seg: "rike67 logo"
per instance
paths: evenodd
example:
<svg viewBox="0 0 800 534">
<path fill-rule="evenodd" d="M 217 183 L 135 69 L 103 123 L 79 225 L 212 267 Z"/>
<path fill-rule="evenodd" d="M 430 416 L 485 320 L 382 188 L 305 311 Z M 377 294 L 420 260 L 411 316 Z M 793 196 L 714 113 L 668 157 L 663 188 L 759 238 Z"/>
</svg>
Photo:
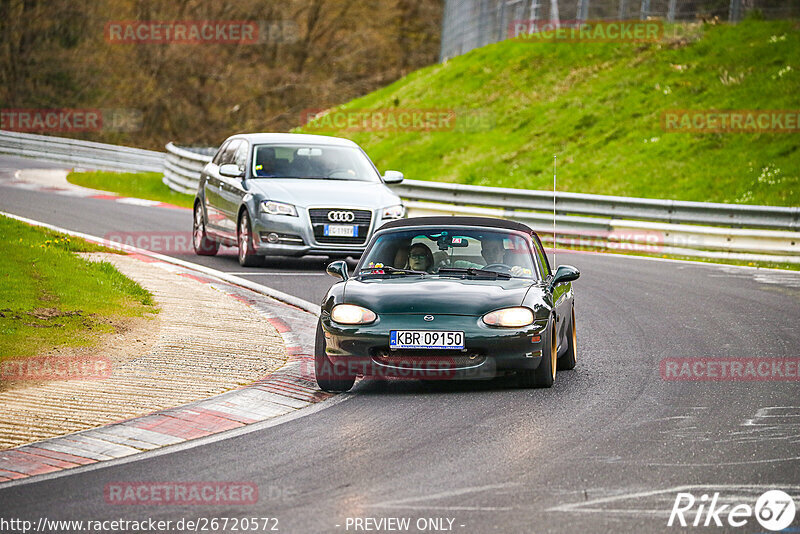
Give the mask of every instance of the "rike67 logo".
<svg viewBox="0 0 800 534">
<path fill-rule="evenodd" d="M 794 521 L 796 510 L 795 503 L 790 495 L 780 490 L 770 490 L 759 496 L 753 507 L 747 503 L 735 503 L 730 501 L 725 504 L 720 504 L 720 493 L 716 491 L 710 499 L 708 494 L 703 494 L 698 500 L 693 494 L 681 492 L 677 494 L 667 525 L 684 527 L 693 526 L 741 527 L 747 524 L 753 516 L 762 527 L 770 531 L 780 531 L 786 529 Z"/>
</svg>

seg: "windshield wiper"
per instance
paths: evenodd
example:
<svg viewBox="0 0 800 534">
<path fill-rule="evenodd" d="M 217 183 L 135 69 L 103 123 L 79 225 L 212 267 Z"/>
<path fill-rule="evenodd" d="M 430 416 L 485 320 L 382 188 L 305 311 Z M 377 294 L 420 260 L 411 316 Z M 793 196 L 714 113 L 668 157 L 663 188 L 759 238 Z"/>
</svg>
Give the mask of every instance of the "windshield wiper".
<svg viewBox="0 0 800 534">
<path fill-rule="evenodd" d="M 359 270 L 359 276 L 365 275 L 376 274 L 398 274 L 419 275 L 424 276 L 430 274 L 424 271 L 420 271 L 409 269 L 399 269 L 392 267 L 387 266 L 385 267 L 372 267 L 364 269 Z"/>
<path fill-rule="evenodd" d="M 443 267 L 438 270 L 438 274 L 442 275 L 457 274 L 463 274 L 469 276 L 486 276 L 494 278 L 511 279 L 511 275 L 507 273 L 501 273 L 496 271 L 473 268 L 463 268 Z"/>
</svg>

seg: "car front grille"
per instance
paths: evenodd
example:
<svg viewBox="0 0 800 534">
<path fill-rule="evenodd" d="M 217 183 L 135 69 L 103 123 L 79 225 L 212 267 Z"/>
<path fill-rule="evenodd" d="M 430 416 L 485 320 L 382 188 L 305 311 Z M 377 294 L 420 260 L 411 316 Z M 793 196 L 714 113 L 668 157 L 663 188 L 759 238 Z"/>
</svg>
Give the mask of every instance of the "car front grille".
<svg viewBox="0 0 800 534">
<path fill-rule="evenodd" d="M 401 369 L 448 370 L 471 368 L 483 364 L 488 358 L 483 354 L 443 351 L 434 351 L 407 350 L 393 351 L 380 350 L 372 356 L 373 360 L 379 364 Z"/>
<path fill-rule="evenodd" d="M 339 208 L 315 208 L 309 210 L 309 214 L 311 221 L 315 239 L 318 243 L 333 244 L 341 244 L 360 245 L 365 243 L 367 239 L 371 222 L 372 212 L 368 210 L 362 210 Z M 324 229 L 326 224 L 345 225 L 356 225 L 358 235 L 354 237 L 330 236 L 324 236 Z M 328 216 L 330 211 L 339 212 L 353 212 L 354 218 L 352 222 L 329 221 Z"/>
</svg>

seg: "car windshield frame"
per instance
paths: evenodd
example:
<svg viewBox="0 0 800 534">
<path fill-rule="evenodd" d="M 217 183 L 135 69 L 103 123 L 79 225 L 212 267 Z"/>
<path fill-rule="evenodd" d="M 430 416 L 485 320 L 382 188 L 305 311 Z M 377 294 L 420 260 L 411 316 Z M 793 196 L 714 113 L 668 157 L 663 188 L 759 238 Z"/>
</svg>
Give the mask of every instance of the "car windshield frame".
<svg viewBox="0 0 800 534">
<path fill-rule="evenodd" d="M 526 265 L 521 265 L 522 273 L 516 272 L 512 274 L 503 270 L 489 271 L 500 275 L 494 277 L 481 268 L 493 263 L 475 264 L 459 264 L 460 259 L 451 264 L 437 264 L 434 270 L 429 270 L 423 279 L 460 278 L 482 280 L 501 280 L 516 279 L 529 280 L 535 283 L 542 282 L 541 269 L 534 254 L 535 246 L 534 237 L 526 232 L 498 227 L 437 225 L 437 226 L 400 227 L 377 232 L 368 245 L 355 269 L 355 275 L 368 274 L 383 267 L 388 271 L 395 271 L 397 275 L 381 277 L 388 278 L 403 277 L 402 273 L 412 269 L 410 262 L 399 268 L 390 262 L 376 261 L 382 258 L 373 256 L 376 247 L 381 246 L 388 249 L 379 253 L 391 255 L 392 245 L 386 243 L 381 245 L 381 241 L 395 235 L 395 239 L 406 240 L 407 245 L 393 245 L 397 255 L 403 246 L 411 247 L 411 240 L 425 235 L 430 240 L 426 243 L 433 253 L 440 252 L 439 241 L 441 234 L 446 233 L 452 238 L 457 237 L 480 241 L 479 236 L 486 237 L 490 234 L 524 244 L 524 250 L 504 248 L 505 254 L 513 251 L 528 259 Z M 452 261 L 454 249 L 463 248 L 449 246 L 445 251 L 448 259 Z M 449 268 L 446 272 L 439 274 L 439 268 Z M 433 261 L 442 261 L 440 256 Z"/>
<path fill-rule="evenodd" d="M 251 157 L 250 172 L 252 179 L 283 179 L 351 181 L 370 183 L 382 183 L 381 177 L 376 167 L 364 151 L 354 146 L 288 142 L 275 142 L 273 143 L 253 143 L 251 150 Z M 259 162 L 259 150 L 265 148 L 272 148 L 277 153 L 291 151 L 293 159 L 289 160 L 285 158 L 273 157 L 271 161 L 275 162 L 274 175 L 258 175 L 264 171 Z M 329 164 L 331 159 L 315 161 L 309 158 L 316 157 L 314 150 L 333 152 L 339 152 L 342 160 L 350 158 L 350 161 L 342 163 L 343 167 L 323 169 L 321 163 Z M 302 164 L 307 167 L 307 172 L 298 165 L 296 159 L 299 150 L 308 150 L 309 154 L 302 156 L 310 159 Z M 317 165 L 316 169 L 313 164 Z"/>
</svg>

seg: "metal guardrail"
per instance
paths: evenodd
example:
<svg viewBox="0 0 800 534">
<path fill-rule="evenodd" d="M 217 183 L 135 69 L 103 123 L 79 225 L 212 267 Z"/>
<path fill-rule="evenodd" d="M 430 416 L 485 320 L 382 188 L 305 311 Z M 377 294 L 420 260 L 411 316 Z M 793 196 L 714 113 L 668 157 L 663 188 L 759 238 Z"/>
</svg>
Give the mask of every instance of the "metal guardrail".
<svg viewBox="0 0 800 534">
<path fill-rule="evenodd" d="M 170 142 L 166 146 L 167 153 L 164 164 L 164 174 L 163 183 L 175 191 L 193 195 L 197 192 L 199 184 L 199 175 L 205 165 L 212 160 L 213 154 L 208 154 L 209 149 L 199 149 L 181 148 Z"/>
<path fill-rule="evenodd" d="M 642 245 L 642 239 L 656 239 L 657 253 L 800 263 L 800 208 L 740 205 L 634 198 L 559 192 L 556 196 L 557 243 L 576 245 L 596 243 Z M 170 142 L 166 147 L 166 153 L 53 137 L 0 131 L 0 153 L 28 156 L 76 165 L 80 167 L 129 171 L 163 171 L 163 182 L 174 191 L 194 195 L 198 187 L 200 170 L 211 160 L 214 149 L 179 147 Z M 470 214 L 500 217 L 522 221 L 536 229 L 544 239 L 552 242 L 553 222 L 553 192 L 537 191 L 406 180 L 391 188 L 402 197 L 413 214 Z"/>
<path fill-rule="evenodd" d="M 800 262 L 800 212 L 800 208 L 792 208 L 646 199 L 558 192 L 556 196 L 556 240 L 559 246 L 590 249 L 615 248 L 624 251 L 749 260 Z M 464 214 L 499 217 L 521 221 L 535 229 L 546 242 L 553 242 L 553 192 L 537 191 L 406 180 L 391 188 L 404 199 L 411 215 Z M 212 148 L 201 154 L 202 149 L 185 149 L 170 143 L 166 147 L 168 153 L 164 173 L 164 183 L 176 191 L 194 193 L 197 189 L 199 172 L 211 158 Z"/>
<path fill-rule="evenodd" d="M 693 224 L 747 228 L 758 228 L 800 231 L 800 207 L 778 207 L 652 199 L 556 192 L 556 213 L 565 216 L 583 216 L 665 222 L 673 224 Z M 541 191 L 465 185 L 412 180 L 406 180 L 391 188 L 404 199 L 465 206 L 476 206 L 504 209 L 503 216 L 510 218 L 524 217 L 526 211 L 541 211 L 553 213 L 553 191 Z M 185 188 L 196 191 L 199 171 L 212 157 L 170 144 L 166 147 L 168 154 L 164 180 L 167 185 L 174 184 L 174 189 Z M 597 228 L 601 221 L 573 220 L 572 224 L 582 224 L 589 228 Z"/>
<path fill-rule="evenodd" d="M 779 207 L 667 200 L 556 192 L 556 212 L 563 215 L 583 215 L 623 219 L 636 219 L 671 223 L 717 225 L 745 228 L 767 228 L 800 231 L 800 207 Z M 553 192 L 440 183 L 410 180 L 406 180 L 393 189 L 404 198 L 411 200 L 501 208 L 512 211 L 523 210 L 553 212 Z"/>
<path fill-rule="evenodd" d="M 160 152 L 67 138 L 22 133 L 0 130 L 0 154 L 19 155 L 60 163 L 67 163 L 78 168 L 117 171 L 142 172 L 162 172 L 165 156 Z"/>
<path fill-rule="evenodd" d="M 775 230 L 729 228 L 603 218 L 557 216 L 555 240 L 559 248 L 592 251 L 606 250 L 657 255 L 673 255 L 753 261 L 800 263 L 800 233 Z M 553 245 L 553 214 L 549 214 L 413 201 L 406 201 L 409 216 L 448 215 L 469 215 L 506 218 L 523 222 L 536 231 L 545 244 Z"/>
</svg>

